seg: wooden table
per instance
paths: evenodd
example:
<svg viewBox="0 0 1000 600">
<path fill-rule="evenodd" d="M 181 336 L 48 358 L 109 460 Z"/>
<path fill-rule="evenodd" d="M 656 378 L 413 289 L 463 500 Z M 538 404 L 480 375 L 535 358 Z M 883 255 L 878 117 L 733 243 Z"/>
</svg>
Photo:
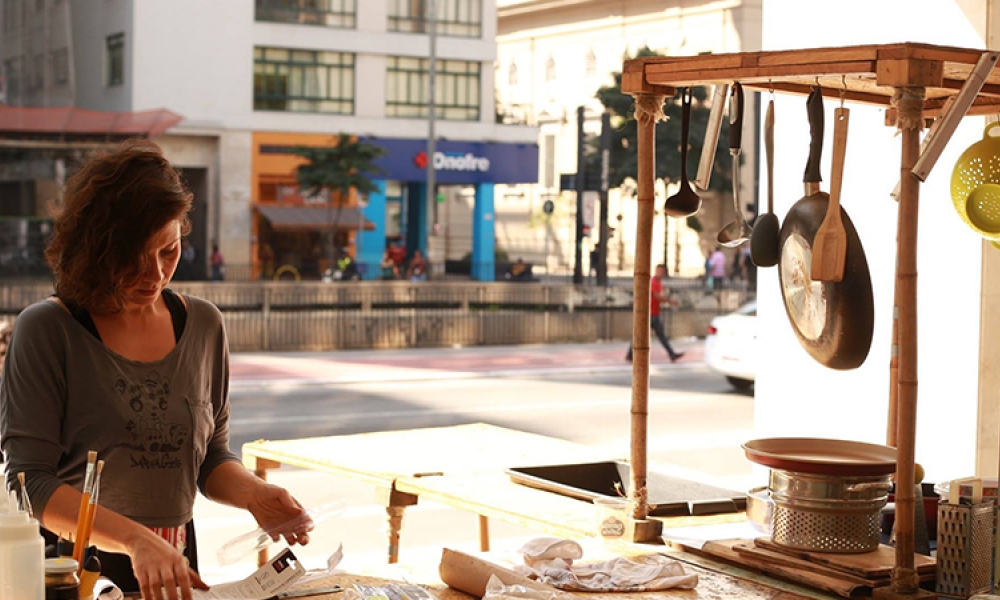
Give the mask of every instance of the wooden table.
<svg viewBox="0 0 1000 600">
<path fill-rule="evenodd" d="M 502 470 L 511 466 L 530 466 L 564 462 L 606 460 L 610 457 L 586 446 L 543 436 L 482 424 L 270 442 L 260 441 L 243 445 L 243 462 L 262 478 L 271 469 L 289 465 L 344 476 L 374 484 L 378 500 L 385 506 L 389 520 L 389 563 L 398 562 L 401 521 L 406 506 L 415 505 L 420 497 L 480 515 L 480 550 L 489 551 L 488 519 L 495 518 L 560 537 L 581 539 L 596 535 L 596 517 L 592 504 L 513 483 Z M 740 598 L 758 600 L 800 600 L 804 598 L 826 599 L 830 596 L 741 568 L 658 545 L 620 543 L 621 552 L 668 552 L 701 576 L 698 590 L 669 592 L 658 595 L 688 598 Z M 661 519 L 667 528 L 744 520 L 744 513 L 706 517 L 677 517 Z"/>
<path fill-rule="evenodd" d="M 285 465 L 294 466 L 347 477 L 375 485 L 377 500 L 386 508 L 389 527 L 388 559 L 391 564 L 398 561 L 400 530 L 405 507 L 417 504 L 420 480 L 435 481 L 447 477 L 491 473 L 502 473 L 503 469 L 514 466 L 535 466 L 560 462 L 587 462 L 608 457 L 586 446 L 548 437 L 483 424 L 372 433 L 281 441 L 259 441 L 246 444 L 242 448 L 244 464 L 258 476 L 266 480 L 267 471 Z M 480 548 L 489 551 L 488 513 L 480 512 Z M 411 483 L 410 491 L 400 490 L 396 483 L 402 478 Z M 589 508 L 585 503 L 569 500 L 574 503 Z"/>
</svg>

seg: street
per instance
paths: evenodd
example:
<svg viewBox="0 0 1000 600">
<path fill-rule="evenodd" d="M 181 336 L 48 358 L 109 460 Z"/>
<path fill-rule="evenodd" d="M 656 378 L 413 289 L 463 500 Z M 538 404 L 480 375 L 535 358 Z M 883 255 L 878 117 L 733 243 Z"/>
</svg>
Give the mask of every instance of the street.
<svg viewBox="0 0 1000 600">
<path fill-rule="evenodd" d="M 624 360 L 625 348 L 621 343 L 576 345 L 403 350 L 302 354 L 236 354 L 231 357 L 232 448 L 237 451 L 247 442 L 465 424 L 480 422 L 556 437 L 600 448 L 610 458 L 628 458 L 631 365 Z M 677 344 L 687 355 L 672 365 L 661 348 L 654 348 L 651 372 L 649 459 L 657 471 L 743 491 L 751 485 L 751 469 L 739 445 L 752 437 L 753 398 L 731 390 L 724 378 L 707 370 L 701 362 L 701 341 L 691 340 Z M 308 508 L 339 498 L 349 505 L 346 513 L 319 526 L 310 545 L 298 552 L 308 567 L 318 567 L 340 542 L 344 543 L 345 562 L 352 570 L 376 570 L 386 561 L 385 512 L 375 501 L 374 487 L 338 477 L 293 469 L 272 470 L 271 481 L 287 487 Z M 436 561 L 441 545 L 470 550 L 478 548 L 476 515 L 422 501 L 408 510 L 401 540 L 401 564 Z M 226 568 L 219 565 L 214 553 L 226 540 L 254 528 L 250 516 L 199 498 L 196 508 L 202 572 L 210 583 L 243 577 L 252 570 L 252 556 Z M 503 548 L 534 533 L 495 521 L 490 524 L 493 548 Z"/>
</svg>

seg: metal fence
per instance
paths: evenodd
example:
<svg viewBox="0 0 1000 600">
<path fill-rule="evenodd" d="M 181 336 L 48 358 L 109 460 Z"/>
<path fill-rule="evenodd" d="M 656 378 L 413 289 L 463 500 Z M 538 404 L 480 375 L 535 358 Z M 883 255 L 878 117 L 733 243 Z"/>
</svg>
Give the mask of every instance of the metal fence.
<svg viewBox="0 0 1000 600">
<path fill-rule="evenodd" d="M 632 294 L 631 285 L 590 286 L 532 283 L 425 282 L 251 283 L 217 282 L 176 282 L 171 288 L 212 301 L 223 313 L 232 351 L 305 351 L 505 344 L 584 342 L 630 339 L 632 326 Z M 667 284 L 681 304 L 663 314 L 672 337 L 702 336 L 713 316 L 734 310 L 754 295 L 743 285 L 708 293 L 698 280 L 670 280 Z M 0 321 L 12 320 L 21 309 L 53 293 L 48 284 L 0 285 Z"/>
</svg>

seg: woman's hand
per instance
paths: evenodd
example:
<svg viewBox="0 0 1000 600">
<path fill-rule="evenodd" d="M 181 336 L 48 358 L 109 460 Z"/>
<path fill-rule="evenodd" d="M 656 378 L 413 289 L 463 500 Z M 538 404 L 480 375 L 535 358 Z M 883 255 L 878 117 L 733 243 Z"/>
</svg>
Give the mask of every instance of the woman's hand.
<svg viewBox="0 0 1000 600">
<path fill-rule="evenodd" d="M 309 543 L 309 533 L 313 528 L 313 521 L 299 503 L 283 488 L 270 484 L 261 484 L 254 489 L 247 504 L 247 508 L 255 518 L 262 529 L 271 535 L 272 540 L 276 541 L 283 536 L 290 545 L 298 544 L 305 545 Z"/>
<path fill-rule="evenodd" d="M 143 600 L 191 600 L 192 596 L 191 592 L 192 588 L 201 589 L 209 588 L 189 566 L 185 557 L 156 534 L 148 530 L 137 536 L 128 546 L 134 574 L 139 584 Z"/>
</svg>

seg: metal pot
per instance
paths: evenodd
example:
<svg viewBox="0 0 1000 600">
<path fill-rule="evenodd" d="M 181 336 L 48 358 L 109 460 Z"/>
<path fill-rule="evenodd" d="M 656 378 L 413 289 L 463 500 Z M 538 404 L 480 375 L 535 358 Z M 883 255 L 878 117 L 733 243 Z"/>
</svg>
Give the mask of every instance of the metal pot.
<svg viewBox="0 0 1000 600">
<path fill-rule="evenodd" d="M 890 475 L 868 476 L 832 476 L 772 470 L 769 483 L 770 498 L 773 503 L 772 541 L 777 544 L 798 550 L 843 553 L 861 553 L 878 549 L 880 530 L 880 512 L 885 505 L 891 488 Z"/>
</svg>

